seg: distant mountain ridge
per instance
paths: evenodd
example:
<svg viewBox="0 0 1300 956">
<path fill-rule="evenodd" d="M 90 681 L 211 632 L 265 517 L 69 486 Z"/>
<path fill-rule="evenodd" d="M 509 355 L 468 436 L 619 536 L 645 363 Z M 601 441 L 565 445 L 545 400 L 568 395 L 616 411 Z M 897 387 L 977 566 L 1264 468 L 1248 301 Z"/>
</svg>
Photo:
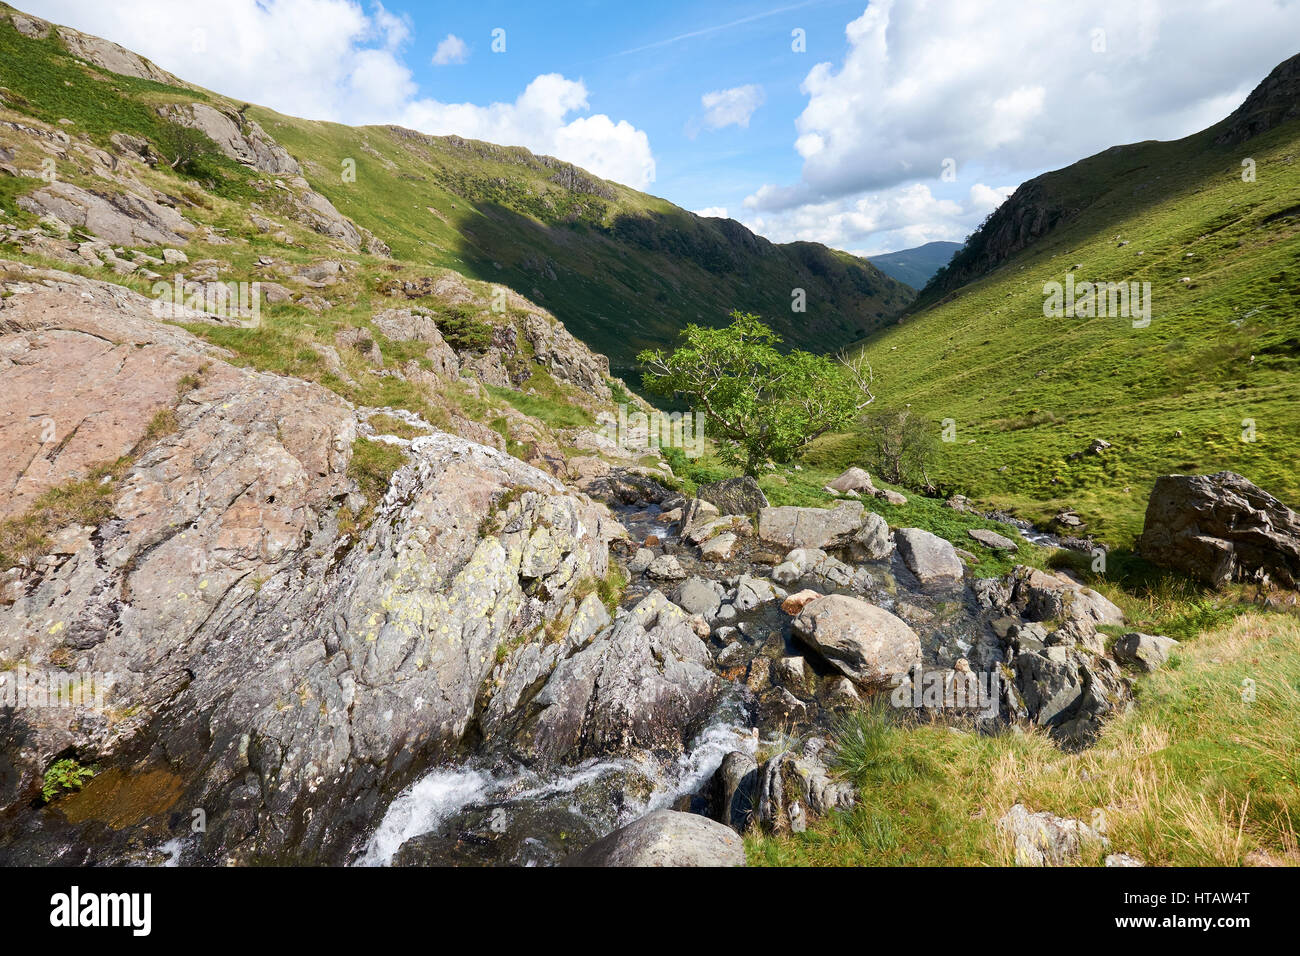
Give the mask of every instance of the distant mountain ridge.
<svg viewBox="0 0 1300 956">
<path fill-rule="evenodd" d="M 886 274 L 918 290 L 922 288 L 939 269 L 946 265 L 957 251 L 962 248 L 962 243 L 947 241 L 933 241 L 919 246 L 890 253 L 867 257 L 870 262 Z"/>
</svg>

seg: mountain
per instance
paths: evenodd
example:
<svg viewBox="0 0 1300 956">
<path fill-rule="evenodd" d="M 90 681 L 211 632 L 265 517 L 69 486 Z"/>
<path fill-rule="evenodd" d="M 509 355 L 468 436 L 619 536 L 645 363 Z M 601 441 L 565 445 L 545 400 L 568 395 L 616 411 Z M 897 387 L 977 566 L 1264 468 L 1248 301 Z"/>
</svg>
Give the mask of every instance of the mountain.
<svg viewBox="0 0 1300 956">
<path fill-rule="evenodd" d="M 864 347 L 876 370 L 878 392 L 887 403 L 909 403 L 936 424 L 951 419 L 957 440 L 946 446 L 936 479 L 949 488 L 1041 520 L 1072 507 L 1105 539 L 1127 544 L 1138 531 L 1153 478 L 1166 472 L 1238 471 L 1287 500 L 1300 498 L 1295 450 L 1300 436 L 1300 142 L 1300 60 L 1299 56 L 1279 65 L 1237 110 L 1214 126 L 1179 140 L 1117 146 L 1021 185 L 932 279 L 903 323 L 873 336 Z M 1150 283 L 1151 321 L 1136 328 L 1132 317 L 1048 316 L 1052 283 Z M 843 460 L 852 459 L 857 436 L 840 439 Z M 1096 438 L 1112 444 L 1100 454 L 1079 454 Z"/>
<path fill-rule="evenodd" d="M 812 242 L 773 243 L 732 220 L 699 217 L 664 200 L 600 179 L 571 164 L 521 148 L 424 134 L 392 126 L 353 127 L 296 119 L 194 87 L 120 46 L 14 12 L 0 21 L 0 83 L 10 109 L 88 133 L 99 148 L 111 151 L 113 134 L 140 137 L 157 149 L 174 134 L 168 119 L 204 130 L 224 155 L 195 162 L 191 178 L 213 183 L 233 204 L 223 228 L 247 232 L 260 203 L 252 172 L 304 179 L 325 222 L 340 212 L 353 226 L 326 225 L 326 233 L 358 250 L 376 236 L 368 250 L 389 252 L 392 287 L 421 281 L 438 268 L 450 268 L 470 278 L 502 285 L 546 307 L 591 348 L 609 356 L 615 373 L 632 375 L 639 350 L 671 343 L 685 323 L 723 324 L 732 308 L 758 313 L 791 344 L 832 351 L 895 319 L 915 293 L 863 259 Z M 803 289 L 806 312 L 791 311 L 795 289 Z M 239 134 L 251 123 L 259 127 L 256 147 Z"/>
<path fill-rule="evenodd" d="M 937 271 L 948 264 L 956 251 L 962 248 L 962 244 L 948 241 L 934 241 L 915 247 L 891 253 L 868 257 L 869 261 L 886 274 L 916 289 L 923 288 Z"/>
</svg>

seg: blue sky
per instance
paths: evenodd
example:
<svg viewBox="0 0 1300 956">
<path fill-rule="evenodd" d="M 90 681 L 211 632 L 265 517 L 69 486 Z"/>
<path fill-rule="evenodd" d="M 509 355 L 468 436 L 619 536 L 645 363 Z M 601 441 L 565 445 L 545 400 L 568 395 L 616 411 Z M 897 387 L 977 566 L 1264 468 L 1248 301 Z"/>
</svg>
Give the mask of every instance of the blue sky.
<svg viewBox="0 0 1300 956">
<path fill-rule="evenodd" d="M 776 241 L 813 240 L 866 255 L 939 239 L 961 240 L 1024 179 L 1119 143 L 1181 137 L 1229 114 L 1276 64 L 1300 51 L 1300 0 L 842 0 L 631 3 L 559 0 L 540 3 L 341 0 L 112 0 L 19 0 L 31 13 L 118 41 L 191 82 L 294 115 L 352 123 L 396 123 L 436 134 L 452 133 L 546 152 L 697 211 L 729 216 Z M 493 30 L 505 30 L 505 52 L 493 52 Z M 804 52 L 791 48 L 795 29 L 803 31 Z"/>
</svg>

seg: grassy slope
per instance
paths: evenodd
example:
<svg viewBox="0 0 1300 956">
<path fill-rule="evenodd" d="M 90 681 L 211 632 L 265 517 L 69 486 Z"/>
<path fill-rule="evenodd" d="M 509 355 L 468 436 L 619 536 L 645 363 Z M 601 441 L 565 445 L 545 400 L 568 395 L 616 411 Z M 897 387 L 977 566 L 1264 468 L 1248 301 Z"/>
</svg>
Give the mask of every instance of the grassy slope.
<svg viewBox="0 0 1300 956">
<path fill-rule="evenodd" d="M 386 127 L 355 128 L 295 119 L 261 109 L 251 114 L 306 165 L 307 178 L 345 214 L 389 242 L 396 257 L 415 264 L 448 267 L 475 278 L 504 284 L 546 306 L 593 349 L 609 356 L 616 375 L 634 377 L 634 355 L 642 348 L 670 343 L 685 323 L 721 324 L 733 307 L 760 313 L 790 342 L 834 351 L 895 317 L 911 299 L 913 291 L 858 258 L 811 243 L 775 245 L 750 234 L 737 224 L 698 217 L 666 201 L 577 172 L 596 191 L 572 190 L 553 180 L 573 168 L 517 149 L 444 137 L 406 137 Z M 807 313 L 791 313 L 792 288 L 807 290 Z M 345 159 L 356 161 L 356 182 L 342 181 Z"/>
<path fill-rule="evenodd" d="M 1061 752 L 1042 734 L 982 736 L 937 725 L 894 726 L 880 713 L 863 712 L 852 719 L 840 734 L 839 767 L 860 786 L 861 802 L 852 812 L 833 814 L 795 837 L 747 836 L 749 862 L 760 865 L 1004 865 L 1012 862 L 1011 845 L 996 828 L 996 821 L 1014 802 L 1091 822 L 1103 821 L 1113 851 L 1129 853 L 1151 865 L 1237 865 L 1268 860 L 1300 865 L 1296 826 L 1300 818 L 1300 743 L 1295 736 L 1295 713 L 1300 704 L 1300 626 L 1295 617 L 1246 615 L 1178 649 L 1169 667 L 1137 682 L 1138 708 L 1108 724 L 1098 745 L 1077 755 Z M 1242 699 L 1245 680 L 1254 681 L 1254 701 Z M 1099 863 L 1099 853 L 1079 862 Z"/>
<path fill-rule="evenodd" d="M 1152 480 L 1161 473 L 1235 469 L 1293 504 L 1300 502 L 1296 449 L 1300 436 L 1300 209 L 1300 123 L 1293 122 L 1232 150 L 1212 146 L 1212 130 L 1174 143 L 1147 143 L 1111 150 L 1055 174 L 1061 193 L 1096 197 L 1078 218 L 1030 246 L 992 274 L 870 339 L 864 349 L 874 365 L 879 393 L 890 404 L 912 403 L 937 425 L 947 417 L 957 422 L 957 442 L 946 446 L 937 477 L 942 484 L 1031 518 L 1046 518 L 1062 507 L 1075 507 L 1101 539 L 1123 544 L 1139 531 Z M 1045 318 L 1043 283 L 1063 280 L 1073 265 L 1076 281 L 1150 281 L 1154 305 L 1151 326 L 1136 330 L 1126 318 Z M 838 464 L 861 458 L 859 441 L 849 436 L 833 443 Z M 1115 445 L 1106 455 L 1066 461 L 1096 437 Z M 1257 182 L 1242 182 L 1240 161 L 1248 155 L 1258 163 Z M 1255 420 L 1256 442 L 1240 441 L 1246 417 Z"/>
</svg>

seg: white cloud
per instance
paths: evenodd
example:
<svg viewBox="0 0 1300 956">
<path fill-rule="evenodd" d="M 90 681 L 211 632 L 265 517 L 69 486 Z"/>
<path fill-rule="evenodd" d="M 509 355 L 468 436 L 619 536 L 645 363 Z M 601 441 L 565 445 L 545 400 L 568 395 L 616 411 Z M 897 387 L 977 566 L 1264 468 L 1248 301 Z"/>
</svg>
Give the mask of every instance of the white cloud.
<svg viewBox="0 0 1300 956">
<path fill-rule="evenodd" d="M 820 242 L 861 255 L 870 255 L 910 247 L 937 240 L 962 241 L 985 216 L 999 205 L 1014 190 L 1011 186 L 992 187 L 982 184 L 973 185 L 963 200 L 936 198 L 927 184 L 912 183 L 885 190 L 825 201 L 807 203 L 773 212 L 763 212 L 743 221 L 748 228 L 778 242 L 803 240 Z"/>
<path fill-rule="evenodd" d="M 701 217 L 712 218 L 730 218 L 726 207 L 707 207 L 702 209 L 693 210 L 694 214 Z"/>
<path fill-rule="evenodd" d="M 866 239 L 865 225 L 875 222 L 871 244 L 911 245 L 914 237 L 961 239 L 995 197 L 982 185 L 971 186 L 957 213 L 914 184 L 932 183 L 944 197 L 971 182 L 964 170 L 978 168 L 980 177 L 1016 181 L 1037 171 L 1064 165 L 1118 143 L 1182 137 L 1213 124 L 1235 108 L 1272 67 L 1294 53 L 1295 36 L 1300 35 L 1300 3 L 1253 0 L 1100 0 L 1086 4 L 1022 3 L 993 16 L 986 5 L 961 0 L 875 0 L 845 28 L 849 48 L 840 63 L 816 63 L 800 86 L 808 101 L 797 120 L 793 145 L 803 164 L 798 181 L 763 185 L 744 200 L 745 206 L 772 238 L 797 236 L 842 246 Z M 946 159 L 957 165 L 960 188 L 939 180 Z M 905 209 L 919 217 L 901 225 L 887 211 Z M 818 216 L 832 218 L 819 227 Z"/>
<path fill-rule="evenodd" d="M 841 64 L 818 63 L 801 86 L 809 101 L 796 123 L 795 148 L 805 162 L 799 186 L 759 190 L 753 198 L 765 209 L 937 177 L 946 158 L 999 171 L 1034 169 L 1070 162 L 1117 143 L 1183 136 L 1220 120 L 1274 65 L 1291 54 L 1300 25 L 1300 4 L 1279 4 L 1269 0 L 1236 0 L 1230 11 L 1220 0 L 1101 0 L 1088 4 L 1021 4 L 1013 15 L 990 17 L 986 8 L 960 0 L 933 0 L 923 4 L 878 0 L 845 28 L 850 48 Z M 1093 52 L 1093 30 L 1104 30 L 1104 52 Z"/>
<path fill-rule="evenodd" d="M 432 59 L 433 65 L 444 65 L 465 63 L 469 56 L 469 48 L 463 39 L 453 34 L 449 33 L 437 46 Z"/>
<path fill-rule="evenodd" d="M 706 93 L 700 98 L 705 111 L 704 124 L 710 128 L 719 129 L 732 124 L 747 129 L 752 114 L 763 104 L 765 97 L 763 89 L 760 85 L 751 84 L 738 87 Z"/>
<path fill-rule="evenodd" d="M 171 0 L 30 0 L 22 5 L 38 16 L 113 40 L 145 56 L 184 79 L 240 100 L 261 104 L 292 115 L 355 124 L 400 123 L 433 134 L 456 134 L 548 153 L 635 188 L 645 188 L 655 180 L 655 163 L 646 132 L 602 114 L 570 116 L 589 109 L 586 85 L 552 73 L 536 77 L 513 103 L 453 104 L 417 98 L 418 86 L 401 53 L 411 36 L 410 21 L 375 3 L 367 11 L 355 0 L 227 0 L 220 4 L 179 4 Z M 201 36 L 204 55 L 195 55 L 191 40 Z M 439 44 L 439 51 L 454 37 L 450 35 Z"/>
</svg>

